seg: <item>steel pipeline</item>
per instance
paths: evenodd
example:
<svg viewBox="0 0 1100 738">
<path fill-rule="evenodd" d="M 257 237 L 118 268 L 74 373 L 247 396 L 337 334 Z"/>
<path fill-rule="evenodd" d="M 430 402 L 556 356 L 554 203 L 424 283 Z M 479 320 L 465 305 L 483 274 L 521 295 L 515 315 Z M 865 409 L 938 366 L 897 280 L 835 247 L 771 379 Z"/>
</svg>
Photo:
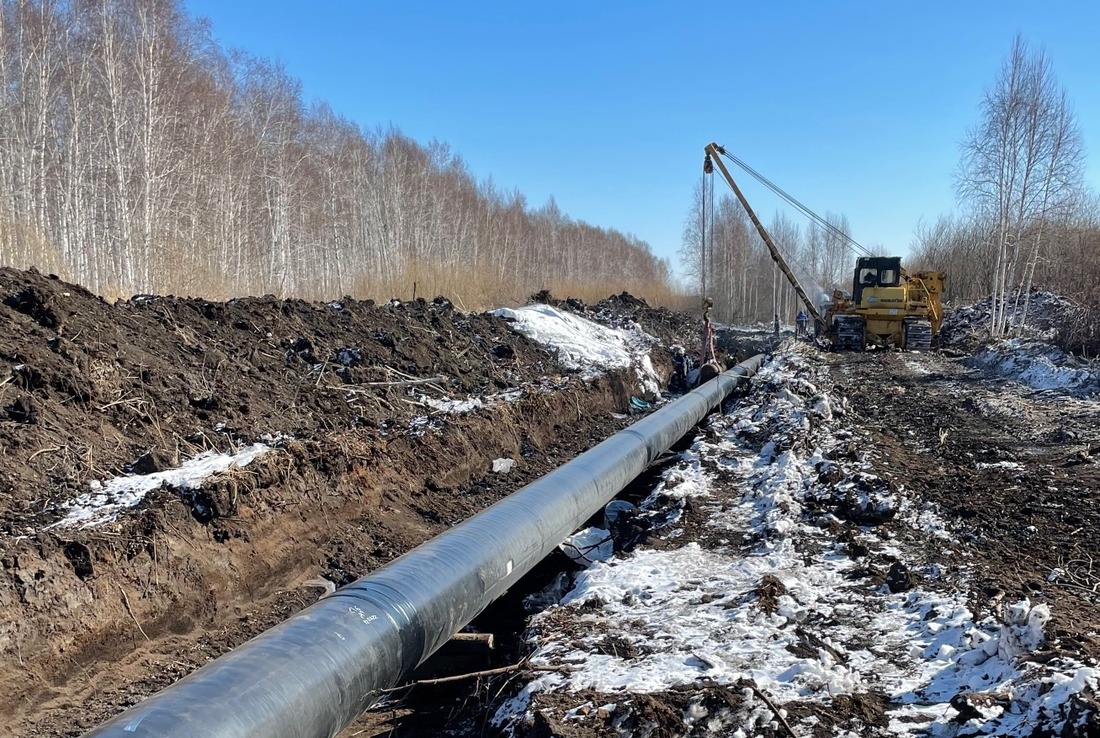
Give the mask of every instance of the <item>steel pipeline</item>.
<svg viewBox="0 0 1100 738">
<path fill-rule="evenodd" d="M 468 520 L 320 601 L 86 734 L 90 738 L 331 738 L 435 651 L 608 502 L 759 367 L 764 357 L 759 355 L 722 374 Z"/>
</svg>

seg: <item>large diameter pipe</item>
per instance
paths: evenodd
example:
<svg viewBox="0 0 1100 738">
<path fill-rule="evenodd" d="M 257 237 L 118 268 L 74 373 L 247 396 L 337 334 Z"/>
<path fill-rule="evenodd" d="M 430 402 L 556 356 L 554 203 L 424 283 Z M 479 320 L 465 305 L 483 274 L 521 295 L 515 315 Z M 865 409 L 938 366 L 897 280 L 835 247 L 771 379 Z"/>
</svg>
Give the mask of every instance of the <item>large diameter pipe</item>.
<svg viewBox="0 0 1100 738">
<path fill-rule="evenodd" d="M 746 377 L 756 372 L 764 357 L 757 355 L 657 411 L 454 528 L 443 533 L 373 573 L 341 589 L 86 734 L 98 738 L 331 738 L 394 686 L 577 529 L 714 408 Z"/>
</svg>

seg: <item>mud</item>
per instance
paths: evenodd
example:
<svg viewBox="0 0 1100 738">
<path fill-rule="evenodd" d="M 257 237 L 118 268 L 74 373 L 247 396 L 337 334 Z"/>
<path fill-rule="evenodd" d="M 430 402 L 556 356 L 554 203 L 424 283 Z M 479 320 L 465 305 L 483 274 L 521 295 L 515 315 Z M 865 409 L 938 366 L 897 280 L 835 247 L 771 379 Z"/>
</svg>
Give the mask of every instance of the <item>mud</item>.
<svg viewBox="0 0 1100 738">
<path fill-rule="evenodd" d="M 876 463 L 883 476 L 905 486 L 945 512 L 959 530 L 974 577 L 974 613 L 990 613 L 1003 601 L 1024 598 L 1051 603 L 1053 650 L 1091 663 L 1100 652 L 1096 633 L 1100 624 L 1100 569 L 1089 564 L 1100 557 L 1100 456 L 1092 457 L 1100 447 L 1100 413 L 1096 399 L 1061 391 L 1038 391 L 970 369 L 963 360 L 934 354 L 922 356 L 918 364 L 901 354 L 870 354 L 831 357 L 834 374 L 846 388 L 852 405 L 876 440 Z"/>
</svg>

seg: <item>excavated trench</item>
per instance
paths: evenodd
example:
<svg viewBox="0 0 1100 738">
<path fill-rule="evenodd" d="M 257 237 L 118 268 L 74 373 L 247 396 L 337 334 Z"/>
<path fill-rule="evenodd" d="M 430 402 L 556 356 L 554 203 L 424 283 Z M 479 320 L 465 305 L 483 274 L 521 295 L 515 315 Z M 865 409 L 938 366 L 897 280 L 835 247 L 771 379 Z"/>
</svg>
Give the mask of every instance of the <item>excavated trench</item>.
<svg viewBox="0 0 1100 738">
<path fill-rule="evenodd" d="M 352 443 L 349 437 L 317 449 L 289 446 L 265 462 L 256 462 L 206 492 L 213 508 L 223 511 L 236 499 L 234 512 L 203 517 L 184 496 L 162 489 L 117 530 L 43 534 L 22 542 L 5 567 L 20 588 L 3 602 L 3 623 L 22 667 L 2 670 L 6 688 L 0 707 L 20 735 L 75 736 L 280 621 L 316 599 L 322 590 L 304 584 L 319 576 L 340 586 L 378 567 L 497 500 L 619 429 L 627 421 L 617 416 L 625 399 L 616 393 L 618 381 L 613 377 L 483 416 L 465 418 L 435 436 L 391 443 L 385 460 L 357 464 L 352 449 L 340 454 L 334 446 Z M 522 466 L 506 476 L 491 473 L 493 458 L 521 458 Z M 561 437 L 567 423 L 574 435 Z"/>
<path fill-rule="evenodd" d="M 493 651 L 485 654 L 484 665 L 489 666 L 494 660 L 498 660 L 502 657 L 511 655 L 514 659 L 519 650 L 518 636 L 521 628 L 519 626 L 520 620 L 516 618 L 516 614 L 522 611 L 517 608 L 517 604 L 521 604 L 524 595 L 531 589 L 537 590 L 543 587 L 547 578 L 560 578 L 563 569 L 562 562 L 552 556 L 538 568 L 535 573 L 517 586 L 512 587 L 511 595 L 505 597 L 503 601 L 489 608 L 478 620 L 474 625 L 475 629 L 479 628 L 496 633 L 499 647 Z M 641 499 L 647 496 L 662 468 L 675 458 L 674 454 L 653 464 L 635 483 L 623 491 L 623 497 Z M 434 688 L 428 691 L 436 693 L 432 698 L 432 704 L 436 706 L 428 710 L 420 710 L 415 718 L 422 721 L 425 714 L 437 710 L 440 705 L 445 705 L 452 699 L 460 699 L 464 710 L 468 710 L 471 703 L 469 695 L 462 695 L 461 690 L 456 690 L 449 686 L 442 689 L 443 696 L 439 695 L 440 690 Z M 446 663 L 450 661 L 455 661 L 454 655 L 448 655 L 443 660 L 435 659 L 436 663 L 425 665 L 421 672 L 447 675 L 459 666 L 470 663 L 470 657 L 477 655 L 468 653 L 462 658 L 456 663 Z M 642 425 L 638 425 L 638 434 L 653 434 L 654 443 L 661 436 L 655 429 L 668 427 L 677 427 L 677 422 L 672 422 L 670 426 L 670 419 L 676 417 L 676 411 L 669 407 L 669 412 L 674 415 L 664 415 L 662 420 L 652 419 L 658 423 L 645 425 L 648 430 L 642 431 Z M 617 545 L 630 546 L 641 541 L 637 534 L 645 529 L 634 527 L 635 534 L 627 538 L 621 538 L 615 535 L 619 529 L 615 526 L 611 526 L 612 535 L 615 539 Z M 434 715 L 428 720 L 432 727 L 424 729 L 423 734 L 437 734 L 439 721 Z M 700 397 L 706 395 L 693 395 L 695 399 L 678 411 L 683 414 L 686 408 L 693 408 L 704 409 L 705 405 L 699 407 Z M 424 621 L 423 626 L 434 630 L 437 626 L 442 628 L 442 623 Z M 159 713 L 163 713 L 167 706 L 162 703 L 158 709 L 151 712 L 141 713 L 146 715 Z M 363 730 L 369 730 L 369 728 L 356 725 L 352 735 L 361 734 Z M 544 495 L 546 491 L 554 489 L 554 484 L 548 481 L 549 485 L 545 491 L 540 491 L 538 495 Z M 548 601 L 554 601 L 562 596 L 560 592 Z M 502 520 L 510 520 L 510 515 L 498 516 Z M 639 436 L 635 436 L 629 443 L 638 443 Z M 428 554 L 425 560 L 429 561 L 433 560 L 433 554 Z M 616 449 L 623 449 L 622 444 L 610 447 Z M 645 514 L 658 514 L 662 511 L 651 511 Z M 457 697 L 451 698 L 446 696 L 457 692 Z M 155 732 L 149 733 L 150 729 L 144 731 L 152 735 L 161 733 Z M 710 390 L 712 398 L 716 390 Z M 180 704 L 186 703 L 188 699 L 184 699 Z M 459 572 L 455 572 L 455 577 L 459 576 Z M 684 426 L 679 426 L 682 433 Z M 336 608 L 341 611 L 342 605 Z M 469 726 L 463 729 L 464 734 Z M 422 730 L 417 726 L 414 730 Z M 629 435 L 621 438 L 630 438 Z M 173 712 L 174 708 L 167 710 Z M 392 724 L 388 730 L 393 729 Z M 448 722 L 454 719 L 450 718 Z"/>
<path fill-rule="evenodd" d="M 258 297 L 221 303 L 175 298 L 144 298 L 109 304 L 78 287 L 35 273 L 0 269 L 0 478 L 0 715 L 14 736 L 76 736 L 304 608 L 325 590 L 309 583 L 320 578 L 339 585 L 370 572 L 586 450 L 629 423 L 634 379 L 628 372 L 583 382 L 540 347 L 492 316 L 460 313 L 444 300 L 378 304 L 347 299 L 323 305 Z M 187 492 L 162 486 L 111 521 L 88 528 L 58 526 L 70 502 L 94 480 L 167 470 L 205 452 L 233 453 L 262 437 L 274 448 L 248 465 L 220 475 Z M 692 321 L 621 295 L 590 311 L 640 323 L 666 346 L 693 339 Z M 506 660 L 521 628 L 507 598 L 482 616 L 481 627 L 501 631 L 497 658 Z M 430 409 L 432 399 L 490 396 L 519 389 L 522 395 L 467 414 L 442 416 Z M 513 592 L 541 589 L 540 578 L 562 570 L 550 559 Z M 673 368 L 670 352 L 657 346 L 652 361 L 665 381 Z M 444 377 L 440 386 L 405 385 L 409 377 Z M 517 461 L 507 475 L 490 471 L 500 457 Z"/>
<path fill-rule="evenodd" d="M 496 735 L 490 720 L 497 707 L 514 693 L 513 680 L 522 679 L 523 671 L 495 673 L 521 664 L 530 651 L 524 637 L 531 615 L 559 599 L 566 592 L 573 577 L 584 568 L 560 549 L 553 551 L 468 625 L 463 632 L 483 636 L 472 648 L 466 641 L 454 649 L 445 648 L 414 672 L 405 686 L 393 690 L 392 696 L 364 713 L 337 738 L 399 736 L 414 738 L 443 735 Z M 695 441 L 697 433 L 693 428 L 617 495 L 612 502 L 638 506 L 652 496 L 666 472 Z M 611 526 L 616 550 L 629 550 L 647 541 L 649 524 L 631 527 L 629 523 L 622 527 Z M 658 523 L 665 517 L 678 511 L 682 503 L 658 500 L 646 506 L 641 515 Z M 582 527 L 608 525 L 603 509 L 591 517 Z M 722 406 L 727 409 L 743 392 L 744 384 Z"/>
</svg>

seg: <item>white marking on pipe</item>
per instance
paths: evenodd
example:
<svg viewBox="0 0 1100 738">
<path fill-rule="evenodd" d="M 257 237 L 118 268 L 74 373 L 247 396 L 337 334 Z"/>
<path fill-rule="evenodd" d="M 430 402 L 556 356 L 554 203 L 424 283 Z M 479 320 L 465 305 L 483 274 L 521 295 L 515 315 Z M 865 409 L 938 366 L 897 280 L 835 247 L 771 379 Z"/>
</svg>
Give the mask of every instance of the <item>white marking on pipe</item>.
<svg viewBox="0 0 1100 738">
<path fill-rule="evenodd" d="M 368 625 L 372 622 L 378 619 L 378 615 L 373 614 L 368 616 L 360 607 L 353 605 L 348 607 L 348 611 L 357 615 L 364 625 Z"/>
</svg>

